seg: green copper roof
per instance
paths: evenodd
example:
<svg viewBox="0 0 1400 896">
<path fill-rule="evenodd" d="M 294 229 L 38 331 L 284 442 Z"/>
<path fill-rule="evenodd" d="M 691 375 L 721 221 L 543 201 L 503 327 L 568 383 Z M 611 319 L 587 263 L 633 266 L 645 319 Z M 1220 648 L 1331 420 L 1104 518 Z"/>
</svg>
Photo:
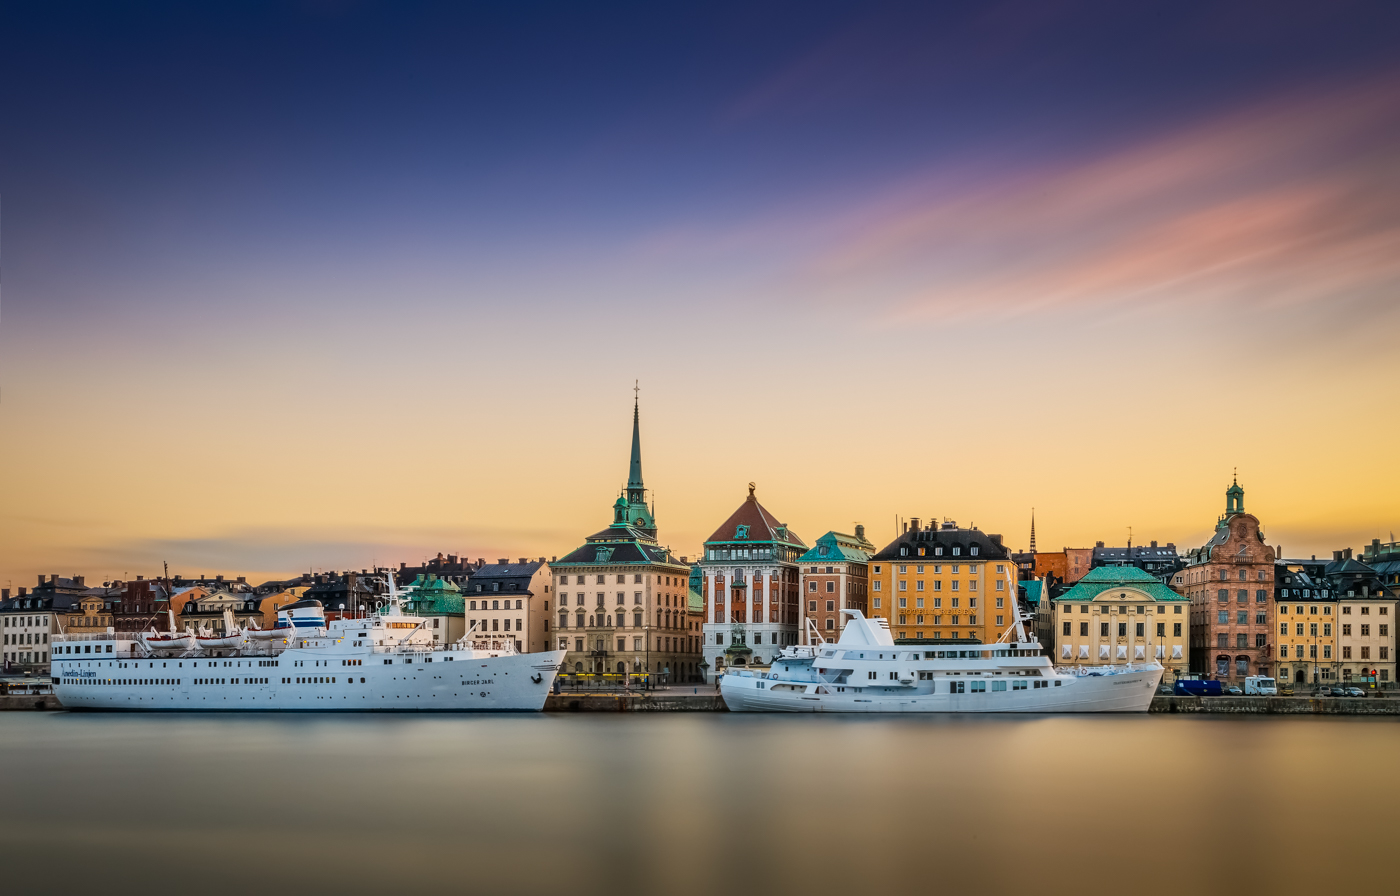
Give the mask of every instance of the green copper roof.
<svg viewBox="0 0 1400 896">
<path fill-rule="evenodd" d="M 1106 566 L 1093 569 L 1057 600 L 1064 601 L 1091 601 L 1104 592 L 1119 588 L 1131 588 L 1146 593 L 1154 599 L 1161 601 L 1186 601 L 1187 599 L 1162 583 L 1158 578 L 1135 567 L 1121 566 Z"/>
<path fill-rule="evenodd" d="M 864 550 L 856 536 L 831 531 L 818 538 L 812 548 L 799 557 L 797 562 L 813 564 L 844 561 L 867 562 L 875 551 L 874 545 L 864 540 Z"/>
<path fill-rule="evenodd" d="M 1020 585 L 1025 589 L 1026 597 L 1028 603 L 1036 603 L 1040 602 L 1043 591 L 1043 582 L 1039 580 L 1031 580 L 1021 581 Z"/>
</svg>

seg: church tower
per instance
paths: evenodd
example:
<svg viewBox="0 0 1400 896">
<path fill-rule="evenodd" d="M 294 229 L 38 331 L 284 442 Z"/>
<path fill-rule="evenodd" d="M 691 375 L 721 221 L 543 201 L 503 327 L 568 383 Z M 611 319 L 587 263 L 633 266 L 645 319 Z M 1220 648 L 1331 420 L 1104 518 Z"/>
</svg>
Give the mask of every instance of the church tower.
<svg viewBox="0 0 1400 896">
<path fill-rule="evenodd" d="M 629 473 L 626 489 L 626 501 L 625 524 L 641 530 L 654 538 L 656 534 L 656 527 L 653 514 L 646 504 L 646 490 L 643 482 L 639 425 L 639 399 L 634 396 L 634 414 Z M 619 521 L 615 512 L 615 524 Z M 623 502 L 619 498 L 619 505 Z"/>
</svg>

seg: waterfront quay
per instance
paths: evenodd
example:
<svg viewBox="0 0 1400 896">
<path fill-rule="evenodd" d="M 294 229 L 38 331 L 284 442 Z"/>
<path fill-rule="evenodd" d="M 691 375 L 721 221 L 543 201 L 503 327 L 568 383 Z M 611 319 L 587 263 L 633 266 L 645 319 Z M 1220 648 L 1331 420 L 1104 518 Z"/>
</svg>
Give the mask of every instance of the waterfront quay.
<svg viewBox="0 0 1400 896">
<path fill-rule="evenodd" d="M 1161 666 L 1167 687 L 1184 678 L 1219 682 L 1223 703 L 1169 699 L 1163 712 L 1343 713 L 1347 698 L 1396 693 L 1400 541 L 1334 549 L 1329 557 L 1292 557 L 1265 539 L 1265 523 L 1245 509 L 1245 489 L 1233 478 L 1216 521 L 1203 520 L 1204 544 L 1184 551 L 1156 540 L 1044 550 L 1037 546 L 1035 512 L 1028 514 L 1028 549 L 1014 550 L 1003 535 L 947 518 L 915 516 L 898 520 L 887 542 L 859 523 L 849 533 L 831 529 L 808 543 L 778 511 L 764 505 L 753 482 L 696 552 L 678 553 L 665 542 L 643 474 L 640 406 L 634 398 L 627 485 L 610 499 L 599 495 L 599 529 L 564 546 L 562 555 L 491 559 L 442 554 L 418 564 L 300 575 L 256 584 L 243 575 L 170 575 L 89 582 L 85 575 L 38 574 L 37 586 L 0 592 L 3 673 L 44 685 L 52 673 L 51 652 L 58 642 L 122 633 L 127 640 L 169 631 L 211 640 L 274 628 L 282 608 L 305 601 L 319 605 L 328 621 L 382 613 L 391 581 L 405 595 L 404 610 L 423 621 L 435 647 L 477 642 L 509 646 L 515 653 L 563 652 L 550 709 L 716 710 L 718 695 L 705 695 L 725 673 L 765 673 L 785 649 L 837 643 L 855 611 L 886 627 L 895 644 L 933 657 L 964 647 L 1027 639 L 1059 670 L 1106 674 L 1132 666 Z M 1312 710 L 1300 697 L 1321 692 L 1329 696 Z M 1389 713 L 1369 702 L 1358 714 Z M 1278 697 L 1279 703 L 1229 699 Z"/>
</svg>

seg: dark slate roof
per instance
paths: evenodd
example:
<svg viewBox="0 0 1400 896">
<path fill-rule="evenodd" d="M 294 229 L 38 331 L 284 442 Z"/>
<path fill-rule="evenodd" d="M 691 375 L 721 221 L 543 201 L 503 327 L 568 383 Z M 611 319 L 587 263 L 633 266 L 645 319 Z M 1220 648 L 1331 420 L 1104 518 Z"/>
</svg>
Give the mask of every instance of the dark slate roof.
<svg viewBox="0 0 1400 896">
<path fill-rule="evenodd" d="M 1151 561 L 1155 560 L 1170 561 L 1178 558 L 1178 553 L 1173 543 L 1162 546 L 1102 547 L 1094 547 L 1092 555 L 1093 561 L 1105 563 L 1117 563 L 1137 561 Z"/>
<path fill-rule="evenodd" d="M 28 594 L 21 597 L 14 597 L 0 603 L 0 612 L 63 611 L 71 610 L 81 599 L 82 595 L 47 592 L 40 595 Z"/>
<path fill-rule="evenodd" d="M 706 545 L 734 543 L 778 543 L 806 549 L 806 545 L 797 534 L 780 522 L 758 502 L 751 490 L 748 497 L 706 541 Z"/>
<path fill-rule="evenodd" d="M 875 560 L 892 560 L 918 558 L 918 547 L 926 548 L 925 559 L 937 556 L 951 561 L 953 557 L 951 550 L 955 546 L 961 549 L 957 560 L 1005 560 L 1011 558 L 1008 550 L 1002 545 L 992 540 L 992 537 L 975 528 L 959 528 L 949 520 L 936 530 L 932 527 L 906 531 L 870 559 Z M 935 547 L 944 547 L 943 555 L 935 555 Z M 979 548 L 975 558 L 970 549 L 975 544 Z M 900 555 L 901 546 L 909 549 L 907 555 Z"/>
<path fill-rule="evenodd" d="M 461 590 L 468 596 L 474 596 L 478 591 L 491 592 L 493 584 L 499 584 L 501 592 L 533 595 L 528 586 L 536 572 L 547 564 L 543 561 L 527 561 L 518 563 L 507 563 L 485 564 L 472 574 Z"/>
<path fill-rule="evenodd" d="M 626 541 L 606 543 L 590 541 L 551 564 L 555 567 L 572 565 L 626 564 L 630 563 L 654 565 L 663 564 L 681 567 L 686 566 L 664 547 L 645 541 Z"/>
<path fill-rule="evenodd" d="M 1325 571 L 1327 576 L 1346 575 L 1374 576 L 1375 572 L 1370 566 L 1353 558 L 1346 558 L 1339 561 L 1333 561 L 1327 565 Z"/>
</svg>

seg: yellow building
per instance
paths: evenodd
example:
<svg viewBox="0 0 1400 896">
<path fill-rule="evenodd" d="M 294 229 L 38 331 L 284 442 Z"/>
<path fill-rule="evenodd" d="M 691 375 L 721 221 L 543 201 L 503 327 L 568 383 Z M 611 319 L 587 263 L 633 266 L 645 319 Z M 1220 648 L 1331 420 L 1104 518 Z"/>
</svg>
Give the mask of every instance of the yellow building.
<svg viewBox="0 0 1400 896">
<path fill-rule="evenodd" d="M 887 619 L 895 640 L 972 640 L 984 643 L 996 642 L 1015 622 L 1017 603 L 1017 569 L 999 535 L 988 535 L 975 528 L 960 529 L 951 519 L 922 529 L 918 518 L 913 518 L 902 534 L 869 560 L 869 617 Z"/>
<path fill-rule="evenodd" d="M 1306 589 L 1307 597 L 1297 596 L 1279 597 L 1275 608 L 1278 631 L 1278 679 L 1280 683 L 1291 682 L 1297 685 L 1340 685 L 1338 667 L 1339 657 L 1336 647 L 1336 597 L 1329 589 Z"/>
<path fill-rule="evenodd" d="M 1166 669 L 1163 680 L 1167 684 L 1189 671 L 1189 599 L 1163 584 L 1157 577 L 1133 567 L 1104 566 L 1093 569 L 1056 601 L 1053 615 L 1056 622 L 1053 656 L 1057 665 L 1100 666 L 1159 661 Z"/>
</svg>

